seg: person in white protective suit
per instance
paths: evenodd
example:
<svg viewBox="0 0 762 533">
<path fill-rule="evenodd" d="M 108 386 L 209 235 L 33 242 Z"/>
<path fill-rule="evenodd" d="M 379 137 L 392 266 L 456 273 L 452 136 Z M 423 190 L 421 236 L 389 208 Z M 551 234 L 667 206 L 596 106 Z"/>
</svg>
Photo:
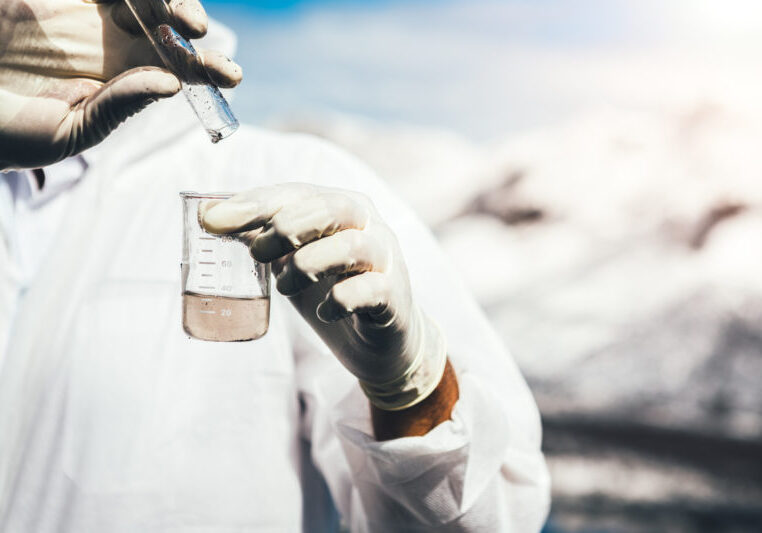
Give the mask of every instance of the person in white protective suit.
<svg viewBox="0 0 762 533">
<path fill-rule="evenodd" d="M 166 99 L 114 128 L 152 101 L 178 92 L 178 79 L 158 67 L 119 2 L 86 3 L 79 0 L 7 0 L 0 15 L 0 163 L 0 333 L 0 529 L 1 533 L 332 531 L 539 531 L 548 511 L 549 481 L 540 447 L 539 414 L 522 376 L 424 226 L 362 163 L 324 142 L 307 136 L 278 134 L 244 126 L 230 138 L 213 146 L 182 98 Z M 244 191 L 230 200 L 202 206 L 202 224 L 213 233 L 245 233 L 255 259 L 272 262 L 278 291 L 272 298 L 269 333 L 248 343 L 211 343 L 191 339 L 182 331 L 179 278 L 182 226 L 179 190 Z M 171 2 L 179 29 L 192 38 L 206 32 L 206 16 L 195 1 Z M 203 61 L 216 83 L 230 87 L 240 81 L 240 69 L 217 52 L 205 52 Z M 203 45 L 232 54 L 233 35 L 214 23 Z M 122 57 L 111 48 L 133 50 Z"/>
</svg>

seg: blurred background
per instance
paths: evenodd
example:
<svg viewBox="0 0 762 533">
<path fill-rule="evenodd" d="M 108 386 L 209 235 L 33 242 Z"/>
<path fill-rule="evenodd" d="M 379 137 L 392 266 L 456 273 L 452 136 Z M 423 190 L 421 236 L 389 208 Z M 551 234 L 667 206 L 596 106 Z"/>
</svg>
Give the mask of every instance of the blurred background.
<svg viewBox="0 0 762 533">
<path fill-rule="evenodd" d="M 762 532 L 762 97 L 762 3 L 757 0 L 610 0 L 204 1 L 210 15 L 238 32 L 238 56 L 246 75 L 232 105 L 242 120 L 284 130 L 310 132 L 337 142 L 369 163 L 428 223 L 461 272 L 523 370 L 537 398 L 544 420 L 544 445 L 553 479 L 553 506 L 547 532 Z"/>
</svg>

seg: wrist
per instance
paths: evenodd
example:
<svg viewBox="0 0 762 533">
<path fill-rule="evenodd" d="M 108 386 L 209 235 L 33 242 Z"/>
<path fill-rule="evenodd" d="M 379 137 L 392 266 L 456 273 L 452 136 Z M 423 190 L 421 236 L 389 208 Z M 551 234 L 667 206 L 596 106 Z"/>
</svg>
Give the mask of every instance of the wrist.
<svg viewBox="0 0 762 533">
<path fill-rule="evenodd" d="M 451 419 L 452 411 L 459 397 L 459 385 L 453 368 L 448 359 L 441 379 L 434 391 L 422 401 L 411 407 L 402 410 L 392 411 L 381 409 L 372 404 L 370 406 L 373 429 L 375 437 L 379 441 L 412 436 L 423 436 L 443 422 Z"/>
<path fill-rule="evenodd" d="M 413 326 L 414 336 L 417 340 L 411 361 L 400 376 L 391 381 L 379 384 L 360 380 L 360 385 L 372 405 L 380 409 L 388 411 L 397 411 L 407 409 L 416 405 L 425 400 L 438 386 L 444 373 L 447 360 L 445 339 L 440 329 L 435 322 L 416 309 Z"/>
</svg>

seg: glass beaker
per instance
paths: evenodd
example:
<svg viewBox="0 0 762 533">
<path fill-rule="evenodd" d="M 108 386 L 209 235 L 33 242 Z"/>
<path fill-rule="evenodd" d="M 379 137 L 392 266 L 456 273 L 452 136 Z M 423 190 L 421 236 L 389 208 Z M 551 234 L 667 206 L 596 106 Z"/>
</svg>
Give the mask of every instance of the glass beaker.
<svg viewBox="0 0 762 533">
<path fill-rule="evenodd" d="M 181 269 L 182 275 L 182 301 L 183 329 L 189 335 L 197 339 L 213 341 L 246 341 L 259 338 L 267 332 L 269 321 L 270 295 L 270 264 L 256 262 L 251 256 L 247 245 L 233 235 L 216 235 L 208 233 L 201 227 L 198 213 L 199 205 L 204 201 L 229 198 L 233 194 L 223 193 L 204 194 L 193 192 L 181 192 L 184 225 Z"/>
</svg>

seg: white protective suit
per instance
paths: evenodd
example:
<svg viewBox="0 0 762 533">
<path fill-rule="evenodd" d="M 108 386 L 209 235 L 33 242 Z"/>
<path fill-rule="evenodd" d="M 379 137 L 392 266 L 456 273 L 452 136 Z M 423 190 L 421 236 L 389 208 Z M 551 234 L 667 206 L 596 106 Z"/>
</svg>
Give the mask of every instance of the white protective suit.
<svg viewBox="0 0 762 533">
<path fill-rule="evenodd" d="M 25 281 L 13 259 L 13 213 L 3 213 L 4 232 L 0 254 L 0 327 L 9 339 L 0 357 L 0 533 L 232 532 L 337 531 L 339 518 L 352 531 L 491 531 L 531 532 L 540 529 L 548 509 L 549 481 L 540 448 L 539 415 L 530 393 L 515 365 L 424 226 L 363 164 L 325 143 L 306 136 L 277 134 L 246 127 L 219 145 L 212 145 L 181 97 L 152 106 L 83 157 L 88 167 L 78 184 L 48 200 L 43 209 L 58 210 L 56 232 L 37 271 Z M 232 191 L 293 180 L 359 191 L 369 196 L 400 241 L 417 303 L 442 327 L 461 391 L 451 419 L 425 435 L 376 443 L 370 428 L 369 404 L 357 383 L 280 294 L 273 295 L 270 331 L 260 340 L 244 343 L 210 343 L 190 339 L 182 332 L 179 282 L 182 220 L 178 190 Z"/>
</svg>

